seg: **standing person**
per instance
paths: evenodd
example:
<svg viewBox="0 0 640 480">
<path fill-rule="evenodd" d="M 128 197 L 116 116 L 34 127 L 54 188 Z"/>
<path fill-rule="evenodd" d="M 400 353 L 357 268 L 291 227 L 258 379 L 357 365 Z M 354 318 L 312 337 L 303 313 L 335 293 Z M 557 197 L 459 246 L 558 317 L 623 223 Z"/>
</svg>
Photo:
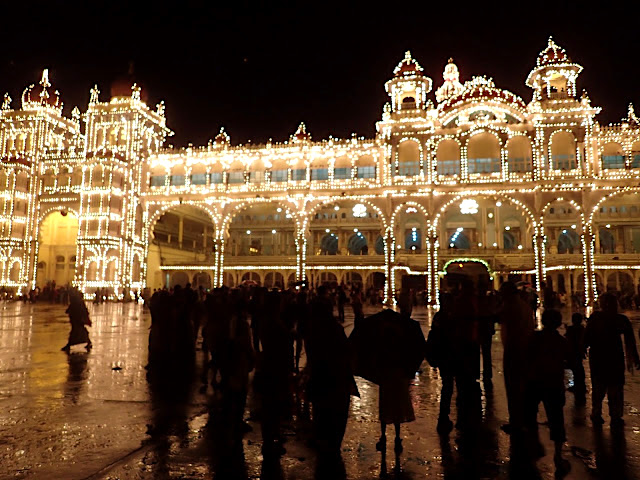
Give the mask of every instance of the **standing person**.
<svg viewBox="0 0 640 480">
<path fill-rule="evenodd" d="M 309 381 L 308 390 L 313 408 L 313 420 L 316 442 L 320 454 L 329 458 L 336 458 L 340 456 L 340 448 L 345 432 L 351 395 L 358 395 L 357 389 L 351 368 L 348 341 L 343 328 L 333 316 L 333 307 L 329 298 L 321 291 L 326 287 L 318 287 L 318 296 L 312 304 L 310 311 L 310 323 L 305 336 L 305 347 L 308 355 Z"/>
<path fill-rule="evenodd" d="M 344 290 L 344 286 L 340 285 L 338 288 L 337 295 L 338 319 L 339 323 L 344 323 L 345 317 L 345 313 L 344 311 L 345 305 L 348 301 L 347 296 Z"/>
<path fill-rule="evenodd" d="M 573 313 L 572 318 L 572 324 L 566 328 L 565 338 L 567 339 L 569 352 L 568 359 L 568 367 L 573 371 L 574 384 L 571 389 L 574 393 L 576 405 L 580 406 L 586 404 L 586 394 L 585 373 L 583 361 L 586 356 L 584 344 L 584 336 L 585 328 L 583 325 L 583 315 L 580 313 Z"/>
<path fill-rule="evenodd" d="M 249 373 L 253 370 L 255 362 L 255 355 L 252 345 L 250 329 L 242 303 L 240 298 L 232 306 L 232 313 L 229 319 L 229 335 L 226 342 L 224 358 L 221 364 L 222 378 L 222 409 L 229 428 L 229 439 L 233 442 L 241 441 L 241 436 L 246 427 L 243 420 L 248 390 Z"/>
<path fill-rule="evenodd" d="M 74 292 L 70 297 L 70 304 L 66 311 L 68 315 L 71 326 L 71 330 L 69 334 L 68 343 L 60 350 L 68 352 L 73 345 L 86 343 L 86 348 L 88 352 L 92 346 L 86 326 L 91 324 L 88 311 L 81 295 L 79 292 Z"/>
<path fill-rule="evenodd" d="M 633 366 L 640 370 L 640 361 L 631 324 L 626 316 L 618 313 L 617 299 L 613 294 L 605 293 L 600 296 L 601 311 L 594 312 L 587 322 L 584 339 L 585 348 L 588 348 L 592 387 L 592 411 L 591 418 L 595 427 L 604 424 L 602 416 L 602 403 L 606 394 L 608 398 L 611 427 L 618 427 L 624 424 L 622 417 L 623 411 L 625 372 L 625 354 L 621 337 L 624 336 L 627 367 L 632 372 Z"/>
<path fill-rule="evenodd" d="M 351 297 L 351 303 L 354 314 L 354 325 L 364 318 L 362 299 L 360 290 L 356 287 L 352 292 Z"/>
<path fill-rule="evenodd" d="M 479 337 L 482 359 L 482 379 L 486 391 L 493 391 L 492 374 L 492 343 L 495 332 L 496 314 L 495 296 L 489 294 L 486 283 L 480 282 L 478 289 L 478 319 Z"/>
<path fill-rule="evenodd" d="M 398 337 L 393 330 L 389 330 L 387 337 L 389 339 L 386 352 L 381 352 L 381 358 L 386 359 L 386 365 L 381 373 L 379 384 L 379 417 L 381 428 L 381 436 L 376 445 L 376 449 L 381 452 L 386 452 L 386 428 L 387 424 L 393 424 L 395 428 L 394 452 L 399 455 L 403 450 L 401 434 L 401 424 L 415 421 L 415 415 L 411 400 L 409 388 L 412 377 L 405 370 L 399 353 L 405 346 L 398 343 Z M 401 317 L 410 318 L 412 311 L 412 306 L 410 294 L 406 291 L 401 293 L 398 301 Z M 426 351 L 423 344 L 420 351 Z M 424 344 L 424 338 L 421 339 Z"/>
<path fill-rule="evenodd" d="M 452 318 L 453 298 L 450 293 L 442 293 L 440 301 L 440 308 L 433 318 L 431 329 L 429 333 L 426 345 L 426 358 L 431 366 L 438 369 L 442 382 L 437 431 L 441 434 L 448 434 L 453 428 L 453 423 L 449 418 L 454 387 L 456 369 L 456 358 L 454 354 L 455 336 L 455 326 Z"/>
<path fill-rule="evenodd" d="M 527 350 L 528 367 L 525 399 L 526 403 L 525 412 L 527 430 L 540 449 L 537 418 L 539 402 L 543 403 L 550 430 L 550 436 L 555 445 L 554 458 L 556 466 L 560 469 L 564 469 L 568 466 L 562 457 L 562 447 L 566 439 L 563 411 L 565 400 L 564 373 L 565 363 L 568 357 L 568 342 L 561 336 L 557 330 L 562 323 L 562 316 L 559 311 L 546 308 L 542 315 L 543 330 L 534 332 L 531 337 Z"/>
<path fill-rule="evenodd" d="M 508 433 L 522 430 L 524 421 L 523 412 L 526 365 L 527 365 L 526 350 L 529 340 L 535 329 L 534 319 L 529 307 L 519 294 L 517 287 L 513 282 L 504 282 L 500 289 L 502 300 L 502 305 L 498 314 L 498 320 L 500 324 L 501 339 L 504 351 L 503 358 L 503 368 L 509 415 L 509 424 L 503 426 L 503 430 Z"/>
</svg>

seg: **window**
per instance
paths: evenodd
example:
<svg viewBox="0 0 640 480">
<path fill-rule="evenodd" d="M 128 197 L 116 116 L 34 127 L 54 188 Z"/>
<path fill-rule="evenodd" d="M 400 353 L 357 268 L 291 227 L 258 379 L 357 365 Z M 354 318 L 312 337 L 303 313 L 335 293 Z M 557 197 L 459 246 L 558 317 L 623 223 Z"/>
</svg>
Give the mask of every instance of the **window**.
<svg viewBox="0 0 640 480">
<path fill-rule="evenodd" d="M 376 176 L 376 167 L 374 166 L 362 166 L 357 168 L 357 177 L 362 179 L 375 178 Z"/>
<path fill-rule="evenodd" d="M 632 168 L 640 168 L 640 153 L 635 153 L 632 158 L 631 165 Z"/>
<path fill-rule="evenodd" d="M 493 173 L 500 172 L 501 167 L 499 158 L 469 158 L 468 161 L 468 171 L 470 174 L 477 173 Z"/>
<path fill-rule="evenodd" d="M 453 175 L 460 175 L 460 164 L 459 160 L 439 160 L 437 164 L 437 173 L 444 176 Z"/>
<path fill-rule="evenodd" d="M 603 155 L 602 159 L 603 169 L 625 169 L 625 157 L 621 155 Z"/>
<path fill-rule="evenodd" d="M 170 185 L 175 186 L 180 186 L 185 185 L 185 175 L 172 175 L 170 178 Z"/>
<path fill-rule="evenodd" d="M 287 180 L 288 169 L 282 169 L 280 170 L 272 170 L 271 173 L 271 181 L 274 182 L 286 182 Z"/>
<path fill-rule="evenodd" d="M 207 176 L 205 173 L 199 173 L 197 174 L 192 174 L 190 178 L 191 184 L 196 185 L 204 185 L 206 184 Z"/>
<path fill-rule="evenodd" d="M 351 168 L 349 167 L 340 167 L 334 169 L 334 178 L 337 179 L 350 179 L 351 177 Z"/>
<path fill-rule="evenodd" d="M 532 163 L 531 158 L 526 158 L 510 158 L 508 162 L 509 173 L 523 173 L 532 171 Z"/>
<path fill-rule="evenodd" d="M 160 175 L 156 176 L 151 176 L 151 186 L 153 187 L 157 187 L 164 186 L 166 177 L 165 175 Z"/>
<path fill-rule="evenodd" d="M 418 161 L 406 161 L 398 164 L 398 171 L 397 176 L 413 176 L 418 175 L 420 170 Z"/>
<path fill-rule="evenodd" d="M 328 168 L 312 168 L 311 171 L 311 180 L 328 180 Z"/>
<path fill-rule="evenodd" d="M 293 169 L 291 170 L 292 174 L 291 176 L 293 181 L 302 181 L 306 180 L 306 168 L 302 168 L 300 169 Z"/>
<path fill-rule="evenodd" d="M 265 175 L 264 171 L 251 171 L 249 175 L 249 179 L 250 183 L 263 183 Z"/>
<path fill-rule="evenodd" d="M 210 180 L 210 184 L 222 184 L 223 182 L 223 173 L 221 172 L 214 172 L 216 173 L 211 173 L 209 174 Z"/>
<path fill-rule="evenodd" d="M 244 172 L 242 171 L 230 171 L 228 175 L 228 183 L 231 184 L 237 184 L 244 183 L 245 179 L 244 178 Z"/>
<path fill-rule="evenodd" d="M 576 168 L 576 160 L 574 154 L 568 154 L 564 155 L 561 154 L 557 155 L 552 155 L 552 168 L 555 170 L 570 170 Z"/>
</svg>

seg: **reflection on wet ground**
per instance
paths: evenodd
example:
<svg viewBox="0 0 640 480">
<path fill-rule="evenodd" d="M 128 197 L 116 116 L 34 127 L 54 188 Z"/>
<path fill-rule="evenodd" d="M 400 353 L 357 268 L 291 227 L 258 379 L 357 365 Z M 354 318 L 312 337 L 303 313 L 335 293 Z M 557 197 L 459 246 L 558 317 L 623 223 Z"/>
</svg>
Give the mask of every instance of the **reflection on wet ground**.
<svg viewBox="0 0 640 480">
<path fill-rule="evenodd" d="M 90 305 L 93 349 L 89 354 L 77 348 L 70 356 L 58 350 L 67 342 L 68 322 L 62 305 L 5 303 L 0 304 L 0 478 L 129 479 L 275 478 L 280 479 L 325 478 L 388 478 L 503 479 L 554 478 L 553 446 L 543 425 L 539 433 L 547 454 L 533 466 L 516 461 L 518 454 L 511 450 L 510 439 L 500 428 L 507 418 L 501 363 L 502 355 L 498 334 L 494 338 L 494 393 L 482 396 L 482 423 L 464 437 L 455 431 L 448 437 L 439 437 L 435 432 L 440 386 L 437 373 L 423 362 L 423 370 L 415 377 L 412 393 L 417 420 L 404 428 L 404 452 L 398 459 L 390 452 L 385 459 L 374 449 L 379 433 L 377 418 L 377 387 L 358 378 L 361 399 L 354 398 L 342 451 L 343 465 L 318 465 L 310 441 L 310 424 L 304 408 L 291 417 L 285 432 L 287 453 L 279 460 L 262 459 L 259 424 L 251 419 L 256 406 L 249 400 L 246 414 L 253 429 L 239 446 L 230 445 L 225 440 L 219 412 L 220 398 L 209 388 L 202 392 L 189 375 L 173 375 L 149 386 L 145 374 L 149 316 L 140 306 L 129 304 Z M 572 465 L 567 479 L 598 478 L 615 479 L 640 478 L 640 376 L 628 376 L 625 403 L 626 426 L 623 431 L 594 430 L 588 419 L 590 407 L 575 407 L 572 395 L 568 393 L 565 412 L 568 440 L 564 453 Z M 414 314 L 427 333 L 432 312 L 422 308 Z M 630 312 L 636 332 L 640 322 L 640 314 Z M 346 329 L 349 333 L 352 325 L 347 317 Z"/>
</svg>

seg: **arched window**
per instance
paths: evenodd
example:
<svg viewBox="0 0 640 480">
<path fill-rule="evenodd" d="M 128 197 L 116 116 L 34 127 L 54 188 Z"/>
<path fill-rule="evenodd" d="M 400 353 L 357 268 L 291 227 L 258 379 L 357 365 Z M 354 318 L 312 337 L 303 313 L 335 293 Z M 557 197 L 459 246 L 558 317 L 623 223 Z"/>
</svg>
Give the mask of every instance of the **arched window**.
<svg viewBox="0 0 640 480">
<path fill-rule="evenodd" d="M 236 161 L 232 163 L 229 169 L 228 176 L 228 184 L 240 184 L 245 183 L 244 170 L 244 166 L 241 161 Z"/>
<path fill-rule="evenodd" d="M 358 158 L 356 166 L 357 166 L 357 178 L 364 179 L 376 179 L 376 170 L 375 161 L 372 156 L 367 155 L 362 157 Z"/>
<path fill-rule="evenodd" d="M 362 233 L 363 232 L 357 232 L 350 237 L 348 242 L 347 249 L 351 255 L 368 255 L 368 248 L 366 239 Z"/>
<path fill-rule="evenodd" d="M 335 255 L 338 250 L 338 237 L 334 234 L 326 234 L 322 239 L 320 244 L 321 254 L 324 255 Z"/>
<path fill-rule="evenodd" d="M 618 143 L 614 142 L 609 142 L 603 146 L 602 155 L 602 169 L 625 169 L 625 159 L 622 146 Z"/>
<path fill-rule="evenodd" d="M 10 271 L 9 276 L 10 281 L 14 282 L 18 282 L 19 281 L 20 273 L 20 263 L 17 261 L 12 264 Z"/>
<path fill-rule="evenodd" d="M 445 176 L 460 175 L 460 149 L 458 143 L 451 139 L 439 141 L 436 151 L 437 173 L 440 175 Z"/>
<path fill-rule="evenodd" d="M 90 281 L 97 281 L 97 276 L 98 272 L 97 267 L 97 263 L 96 261 L 92 261 L 88 264 L 87 273 L 87 280 Z"/>
<path fill-rule="evenodd" d="M 411 96 L 407 96 L 402 99 L 402 109 L 415 109 L 416 107 L 416 103 L 415 98 Z"/>
<path fill-rule="evenodd" d="M 507 147 L 508 165 L 509 173 L 519 173 L 530 172 L 532 169 L 532 149 L 530 140 L 525 136 L 517 136 L 510 139 L 507 143 Z"/>
<path fill-rule="evenodd" d="M 408 140 L 403 142 L 398 145 L 398 157 L 397 176 L 414 176 L 419 174 L 420 168 L 420 147 L 417 142 Z"/>
<path fill-rule="evenodd" d="M 374 245 L 374 250 L 376 254 L 380 255 L 384 255 L 385 251 L 384 238 L 380 235 L 378 235 Z"/>
<path fill-rule="evenodd" d="M 223 182 L 223 172 L 222 165 L 218 164 L 214 164 L 211 168 L 209 175 L 210 184 L 212 185 L 216 185 L 224 183 Z"/>
<path fill-rule="evenodd" d="M 404 247 L 407 251 L 419 253 L 421 250 L 422 243 L 421 236 L 421 232 L 419 227 L 414 226 L 406 229 L 405 236 L 405 243 Z"/>
<path fill-rule="evenodd" d="M 288 182 L 288 166 L 285 161 L 275 161 L 272 165 L 270 172 L 270 182 Z"/>
<path fill-rule="evenodd" d="M 631 150 L 631 168 L 640 168 L 640 141 L 633 143 Z"/>
<path fill-rule="evenodd" d="M 473 136 L 469 139 L 468 146 L 468 171 L 470 174 L 479 173 L 496 173 L 501 171 L 500 152 L 500 144 L 498 139 L 494 134 L 484 132 Z"/>
<path fill-rule="evenodd" d="M 207 181 L 207 176 L 206 169 L 205 165 L 201 164 L 197 164 L 192 166 L 190 174 L 190 181 L 191 185 L 206 185 Z"/>
<path fill-rule="evenodd" d="M 171 186 L 184 186 L 186 179 L 185 170 L 184 166 L 180 165 L 175 167 L 171 170 L 170 183 Z"/>
<path fill-rule="evenodd" d="M 265 176 L 265 167 L 263 161 L 257 158 L 250 166 L 249 177 L 249 182 L 253 184 L 259 184 L 264 182 Z"/>
<path fill-rule="evenodd" d="M 334 179 L 339 180 L 343 180 L 350 179 L 352 174 L 351 169 L 351 161 L 349 157 L 345 156 L 336 159 L 334 165 Z"/>
<path fill-rule="evenodd" d="M 551 140 L 551 165 L 553 170 L 569 170 L 577 168 L 576 157 L 576 143 L 574 135 L 571 132 L 561 131 L 552 135 Z"/>
<path fill-rule="evenodd" d="M 580 253 L 580 239 L 577 233 L 573 230 L 564 229 L 561 233 L 558 238 L 558 253 L 562 254 L 565 253 Z"/>
<path fill-rule="evenodd" d="M 311 171 L 310 173 L 312 181 L 323 181 L 328 180 L 329 171 L 328 166 L 328 160 L 324 158 L 320 158 L 313 161 L 310 167 Z"/>
<path fill-rule="evenodd" d="M 291 170 L 291 181 L 306 181 L 307 177 L 307 169 L 304 161 L 300 160 Z"/>
<path fill-rule="evenodd" d="M 615 253 L 615 249 L 616 245 L 615 239 L 611 231 L 605 228 L 600 228 L 599 233 L 600 253 L 609 254 Z"/>
</svg>

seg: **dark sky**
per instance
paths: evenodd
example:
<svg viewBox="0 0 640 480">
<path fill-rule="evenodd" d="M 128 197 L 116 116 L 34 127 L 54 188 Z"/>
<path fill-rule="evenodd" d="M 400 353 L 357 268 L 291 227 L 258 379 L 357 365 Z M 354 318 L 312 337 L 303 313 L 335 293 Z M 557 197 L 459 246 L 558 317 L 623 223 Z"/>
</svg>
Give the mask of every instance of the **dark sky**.
<svg viewBox="0 0 640 480">
<path fill-rule="evenodd" d="M 640 33 L 636 15 L 615 6 L 593 12 L 582 2 L 474 2 L 484 6 L 471 8 L 463 2 L 443 2 L 389 1 L 382 3 L 315 2 L 293 3 L 230 1 L 121 2 L 107 2 L 14 2 L 1 10 L 3 39 L 0 51 L 0 90 L 9 91 L 16 107 L 24 86 L 36 81 L 42 68 L 49 66 L 51 81 L 61 92 L 67 113 L 75 104 L 85 111 L 91 86 L 97 82 L 106 101 L 112 80 L 127 73 L 129 62 L 134 62 L 135 77 L 148 93 L 151 105 L 164 98 L 169 126 L 177 133 L 169 142 L 175 145 L 204 144 L 224 125 L 235 143 L 286 140 L 300 121 L 305 121 L 314 139 L 358 135 L 373 136 L 385 100 L 384 84 L 408 48 L 438 87 L 447 57 L 454 57 L 463 81 L 481 73 L 492 77 L 497 85 L 520 95 L 528 102 L 532 93 L 523 83 L 551 34 L 584 69 L 577 89 L 587 88 L 593 104 L 602 106 L 601 123 L 614 122 L 624 116 L 630 100 L 640 106 Z"/>
</svg>

